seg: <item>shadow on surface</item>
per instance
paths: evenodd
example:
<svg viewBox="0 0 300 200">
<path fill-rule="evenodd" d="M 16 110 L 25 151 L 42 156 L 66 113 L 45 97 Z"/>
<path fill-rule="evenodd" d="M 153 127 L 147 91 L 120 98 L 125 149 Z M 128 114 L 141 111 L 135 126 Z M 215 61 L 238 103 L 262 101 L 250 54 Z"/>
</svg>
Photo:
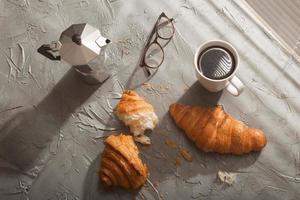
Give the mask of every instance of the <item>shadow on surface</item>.
<svg viewBox="0 0 300 200">
<path fill-rule="evenodd" d="M 159 69 L 159 68 L 164 61 L 165 53 L 165 48 L 172 40 L 173 42 L 172 38 L 168 39 L 163 39 L 159 38 L 157 31 L 153 31 L 158 28 L 156 24 L 159 21 L 157 21 L 154 26 L 152 32 L 149 32 L 149 36 L 148 36 L 142 49 L 136 64 L 135 67 L 130 74 L 128 79 L 125 82 L 125 88 L 133 90 L 138 88 L 153 78 L 157 73 Z M 156 56 L 162 56 L 162 60 L 158 59 L 157 61 L 154 57 Z M 157 43 L 160 46 L 156 45 L 153 45 Z M 172 37 L 174 36 L 175 32 L 173 32 L 173 36 Z"/>
<path fill-rule="evenodd" d="M 20 169 L 23 170 L 31 169 L 35 165 L 40 165 L 47 161 L 48 152 L 42 153 L 52 139 L 58 132 L 60 128 L 72 113 L 94 93 L 98 89 L 100 85 L 92 86 L 86 84 L 82 81 L 77 73 L 71 68 L 52 90 L 49 95 L 44 98 L 38 105 L 21 112 L 12 117 L 5 125 L 1 127 L 0 146 L 0 157 L 13 164 Z M 41 161 L 38 163 L 34 162 L 37 160 Z"/>
<path fill-rule="evenodd" d="M 259 153 L 254 152 L 241 156 L 236 156 L 228 154 L 227 155 L 223 155 L 215 153 L 205 153 L 199 150 L 185 135 L 183 131 L 177 128 L 170 116 L 167 113 L 160 121 L 159 125 L 153 132 L 151 136 L 152 143 L 151 147 L 142 147 L 142 155 L 148 164 L 151 175 L 151 181 L 164 181 L 172 177 L 186 180 L 190 178 L 194 178 L 198 175 L 213 174 L 217 174 L 218 170 L 223 170 L 233 172 L 238 171 L 251 165 L 257 160 Z M 222 91 L 217 93 L 211 93 L 202 88 L 198 82 L 195 82 L 177 102 L 190 105 L 212 106 L 218 104 L 220 98 L 222 94 Z M 180 146 L 188 150 L 193 157 L 193 162 L 188 162 L 183 159 L 179 152 L 179 147 Z M 178 147 L 174 149 L 165 143 L 169 140 L 174 142 Z M 180 164 L 176 163 L 177 158 L 180 162 Z"/>
<path fill-rule="evenodd" d="M 124 82 L 125 89 L 129 89 L 133 90 L 138 88 L 148 81 L 151 80 L 158 71 L 158 67 L 157 69 L 152 69 L 144 67 L 146 66 L 142 67 L 141 65 L 144 55 L 144 49 L 145 47 L 142 48 L 140 55 L 134 68 L 132 70 L 130 67 L 124 68 L 126 69 L 128 74 L 129 74 L 128 79 L 127 78 Z M 119 74 L 122 73 L 124 73 L 124 71 L 120 71 Z M 128 71 L 131 70 L 131 72 Z"/>
<path fill-rule="evenodd" d="M 223 92 L 223 91 L 218 92 L 214 93 L 208 91 L 201 86 L 198 81 L 197 81 L 193 83 L 180 98 L 178 101 L 178 103 L 188 104 L 190 105 L 199 106 L 212 106 L 217 105 L 220 99 Z"/>
<path fill-rule="evenodd" d="M 214 153 L 205 153 L 198 150 L 194 144 L 184 135 L 183 131 L 178 129 L 168 114 L 165 114 L 160 123 L 150 136 L 152 142 L 151 146 L 145 146 L 137 144 L 140 150 L 140 156 L 149 169 L 150 173 L 149 179 L 156 184 L 171 179 L 181 179 L 182 183 L 190 178 L 195 178 L 208 174 L 216 174 L 220 170 L 232 172 L 237 172 L 242 169 L 246 168 L 254 163 L 258 157 L 260 153 L 252 153 L 241 156 L 227 155 L 222 155 Z M 89 169 L 84 182 L 84 190 L 82 198 L 87 200 L 98 199 L 132 199 L 139 196 L 138 193 L 134 194 L 119 188 L 116 188 L 111 191 L 105 191 L 101 185 L 98 175 L 100 165 L 101 155 L 99 155 L 93 162 Z M 198 82 L 195 82 L 184 94 L 177 102 L 192 105 L 212 106 L 218 104 L 222 94 L 222 91 L 217 93 L 211 93 L 202 88 Z M 183 147 L 189 151 L 193 157 L 193 162 L 188 162 L 183 159 L 179 152 L 179 148 L 172 148 L 166 144 L 166 140 L 172 140 L 179 146 Z M 147 184 L 141 189 L 140 193 L 151 197 L 147 199 L 156 199 L 155 191 Z M 181 163 L 180 165 L 175 164 L 178 157 Z"/>
</svg>

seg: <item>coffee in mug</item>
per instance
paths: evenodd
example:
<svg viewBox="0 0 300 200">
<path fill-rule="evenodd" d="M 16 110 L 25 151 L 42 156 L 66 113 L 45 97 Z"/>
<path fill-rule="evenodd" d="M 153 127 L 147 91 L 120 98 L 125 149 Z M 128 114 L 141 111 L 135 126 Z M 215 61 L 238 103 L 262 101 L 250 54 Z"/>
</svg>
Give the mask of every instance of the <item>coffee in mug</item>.
<svg viewBox="0 0 300 200">
<path fill-rule="evenodd" d="M 235 66 L 235 62 L 234 58 L 232 54 L 229 50 L 226 49 L 221 47 L 216 46 L 214 47 L 210 47 L 206 49 L 199 55 L 198 64 L 198 69 L 202 72 L 204 76 L 211 79 L 218 80 L 223 79 L 228 77 L 234 72 Z"/>
</svg>

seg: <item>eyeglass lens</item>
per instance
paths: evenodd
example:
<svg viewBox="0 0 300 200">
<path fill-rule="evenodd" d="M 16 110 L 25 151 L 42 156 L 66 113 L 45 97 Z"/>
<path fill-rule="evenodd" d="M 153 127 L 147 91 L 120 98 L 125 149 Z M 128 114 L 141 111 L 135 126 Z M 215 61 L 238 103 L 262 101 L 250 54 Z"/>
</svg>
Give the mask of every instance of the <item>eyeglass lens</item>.
<svg viewBox="0 0 300 200">
<path fill-rule="evenodd" d="M 172 38 L 172 37 L 174 33 L 174 28 L 172 23 L 169 19 L 165 17 L 161 17 L 157 25 L 157 34 L 163 39 L 168 39 Z"/>
</svg>

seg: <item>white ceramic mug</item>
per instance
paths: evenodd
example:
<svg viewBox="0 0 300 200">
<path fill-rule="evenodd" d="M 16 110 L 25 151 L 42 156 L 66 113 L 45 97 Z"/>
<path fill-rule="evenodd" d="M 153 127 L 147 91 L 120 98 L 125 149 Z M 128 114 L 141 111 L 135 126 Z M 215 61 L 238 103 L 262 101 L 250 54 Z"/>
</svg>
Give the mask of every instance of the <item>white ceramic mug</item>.
<svg viewBox="0 0 300 200">
<path fill-rule="evenodd" d="M 214 41 L 209 41 L 201 45 L 197 50 L 195 54 L 194 61 L 194 65 L 197 77 L 201 85 L 209 91 L 213 92 L 217 92 L 222 90 L 226 88 L 228 92 L 235 96 L 239 95 L 243 92 L 244 86 L 243 84 L 235 75 L 239 67 L 239 56 L 236 50 L 232 45 L 227 42 L 219 40 L 212 40 Z M 201 72 L 201 68 L 198 63 L 200 54 L 205 50 L 206 50 L 210 47 L 217 47 L 215 46 L 223 48 L 229 51 L 233 57 L 235 65 L 234 67 L 235 67 L 233 71 L 229 76 L 223 79 L 212 79 L 207 77 Z"/>
</svg>

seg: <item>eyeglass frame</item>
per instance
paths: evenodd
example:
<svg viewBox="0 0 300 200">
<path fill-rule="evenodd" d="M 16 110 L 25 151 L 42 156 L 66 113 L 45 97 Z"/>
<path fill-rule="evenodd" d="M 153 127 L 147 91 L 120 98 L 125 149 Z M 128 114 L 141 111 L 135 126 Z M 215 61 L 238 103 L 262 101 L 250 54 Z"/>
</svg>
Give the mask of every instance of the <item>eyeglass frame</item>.
<svg viewBox="0 0 300 200">
<path fill-rule="evenodd" d="M 174 19 L 175 18 L 171 18 L 167 17 L 165 13 L 163 11 L 158 18 L 149 36 L 143 51 L 142 55 L 143 55 L 140 65 L 140 67 L 143 67 L 146 71 L 148 75 L 152 75 L 151 74 L 148 68 L 153 69 L 158 69 L 164 61 L 165 53 L 163 49 L 171 40 L 173 37 L 175 32 L 175 28 L 173 23 Z M 145 62 L 146 56 L 146 54 L 149 49 L 153 44 L 157 44 L 162 52 L 163 56 L 161 62 L 155 67 L 150 66 Z M 171 23 L 172 27 L 172 34 L 170 37 L 166 38 L 167 37 L 163 37 L 158 33 L 159 23 L 160 21 L 163 17 L 167 19 L 167 22 Z M 158 42 L 158 38 L 165 40 L 168 40 L 166 44 L 163 46 Z M 155 33 L 156 35 L 153 41 L 152 40 L 152 39 Z"/>
</svg>

